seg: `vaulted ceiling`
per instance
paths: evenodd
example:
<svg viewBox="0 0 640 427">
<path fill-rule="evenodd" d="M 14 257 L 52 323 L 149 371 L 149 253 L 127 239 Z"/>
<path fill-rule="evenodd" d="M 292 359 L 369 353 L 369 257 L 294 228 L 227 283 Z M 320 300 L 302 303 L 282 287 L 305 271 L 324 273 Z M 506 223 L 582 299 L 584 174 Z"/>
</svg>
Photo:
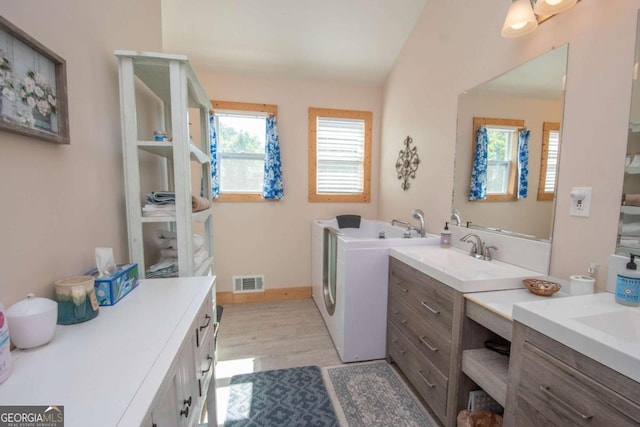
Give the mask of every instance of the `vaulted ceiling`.
<svg viewBox="0 0 640 427">
<path fill-rule="evenodd" d="M 245 73 L 287 78 L 316 79 L 381 84 L 389 73 L 416 21 L 428 0 L 162 0 L 163 48 L 165 52 L 187 54 L 195 67 L 220 72 Z"/>
</svg>

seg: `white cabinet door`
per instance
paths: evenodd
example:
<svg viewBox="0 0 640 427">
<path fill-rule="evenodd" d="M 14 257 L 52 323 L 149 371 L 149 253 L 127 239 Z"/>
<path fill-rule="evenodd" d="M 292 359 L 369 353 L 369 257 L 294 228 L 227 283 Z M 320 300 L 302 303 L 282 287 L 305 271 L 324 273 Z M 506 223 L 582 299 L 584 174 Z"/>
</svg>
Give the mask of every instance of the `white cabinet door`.
<svg viewBox="0 0 640 427">
<path fill-rule="evenodd" d="M 180 378 L 177 371 L 174 370 L 172 374 L 167 378 L 166 389 L 154 406 L 152 410 L 152 427 L 176 427 L 185 425 L 182 420 L 185 420 L 184 413 L 185 409 L 183 403 L 179 398 Z"/>
</svg>

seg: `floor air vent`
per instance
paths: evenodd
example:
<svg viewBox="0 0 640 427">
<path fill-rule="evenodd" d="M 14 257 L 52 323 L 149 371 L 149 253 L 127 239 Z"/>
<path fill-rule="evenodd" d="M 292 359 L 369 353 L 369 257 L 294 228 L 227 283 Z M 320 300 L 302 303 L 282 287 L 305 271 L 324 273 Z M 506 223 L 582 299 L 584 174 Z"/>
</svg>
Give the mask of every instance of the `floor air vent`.
<svg viewBox="0 0 640 427">
<path fill-rule="evenodd" d="M 264 275 L 256 275 L 254 276 L 233 276 L 234 288 L 234 293 L 257 292 L 264 292 Z"/>
</svg>

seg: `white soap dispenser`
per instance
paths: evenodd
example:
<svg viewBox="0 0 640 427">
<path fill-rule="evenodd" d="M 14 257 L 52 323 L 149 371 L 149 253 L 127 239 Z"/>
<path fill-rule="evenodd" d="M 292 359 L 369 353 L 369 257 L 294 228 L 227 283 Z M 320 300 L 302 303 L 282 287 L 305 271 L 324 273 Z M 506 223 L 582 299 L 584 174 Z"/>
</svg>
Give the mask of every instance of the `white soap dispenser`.
<svg viewBox="0 0 640 427">
<path fill-rule="evenodd" d="M 448 222 L 445 222 L 445 226 L 443 231 L 441 233 L 441 240 L 440 245 L 442 248 L 446 248 L 450 247 L 451 241 L 451 236 L 452 234 L 448 227 Z"/>
<path fill-rule="evenodd" d="M 616 278 L 616 283 L 615 300 L 617 303 L 629 306 L 640 306 L 640 272 L 637 271 L 637 266 L 634 261 L 635 255 L 630 254 L 630 261 L 626 264 L 626 268 L 619 271 Z"/>
</svg>

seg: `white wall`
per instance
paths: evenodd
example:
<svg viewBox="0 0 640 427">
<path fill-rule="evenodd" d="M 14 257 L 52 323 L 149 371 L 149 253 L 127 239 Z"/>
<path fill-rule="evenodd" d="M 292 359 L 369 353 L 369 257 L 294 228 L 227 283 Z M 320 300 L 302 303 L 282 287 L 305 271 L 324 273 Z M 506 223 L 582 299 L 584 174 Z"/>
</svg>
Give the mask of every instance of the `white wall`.
<svg viewBox="0 0 640 427">
<path fill-rule="evenodd" d="M 569 43 L 563 135 L 551 264 L 551 274 L 565 279 L 571 274 L 584 273 L 592 261 L 601 264 L 596 287 L 605 289 L 607 256 L 614 252 L 620 201 L 629 114 L 637 14 L 640 4 L 638 0 L 583 1 L 571 10 L 542 24 L 536 32 L 522 38 L 502 39 L 499 32 L 511 0 L 472 2 L 461 0 L 429 0 L 385 85 L 381 163 L 379 216 L 384 219 L 405 215 L 415 206 L 425 209 L 428 231 L 438 232 L 450 214 L 456 127 L 456 107 L 458 94 L 557 46 Z M 422 160 L 414 186 L 407 192 L 401 191 L 391 168 L 402 140 L 408 134 L 412 136 Z M 594 187 L 590 218 L 569 217 L 569 191 L 572 186 Z"/>
<path fill-rule="evenodd" d="M 113 49 L 133 49 L 155 51 L 161 50 L 160 17 L 160 2 L 156 0 L 127 1 L 63 0 L 48 2 L 30 1 L 3 1 L 0 5 L 0 14 L 66 60 L 71 144 L 61 146 L 7 132 L 0 132 L 0 222 L 3 226 L 0 248 L 0 299 L 6 307 L 33 292 L 40 296 L 53 297 L 53 281 L 61 277 L 82 274 L 94 267 L 94 247 L 113 247 L 117 262 L 127 260 L 126 228 L 123 193 L 124 189 L 120 132 L 117 62 Z M 149 120 L 143 115 L 143 123 Z"/>
<path fill-rule="evenodd" d="M 381 87 L 336 84 L 330 82 L 275 79 L 213 73 L 196 70 L 200 81 L 211 98 L 218 100 L 278 104 L 278 125 L 283 169 L 285 197 L 280 201 L 248 203 L 214 202 L 214 255 L 218 291 L 232 291 L 232 275 L 264 274 L 266 289 L 310 286 L 311 266 L 311 220 L 332 218 L 339 214 L 352 213 L 368 218 L 377 218 L 379 149 L 381 114 Z M 371 203 L 308 203 L 308 107 L 319 107 L 373 111 L 372 168 Z"/>
</svg>

